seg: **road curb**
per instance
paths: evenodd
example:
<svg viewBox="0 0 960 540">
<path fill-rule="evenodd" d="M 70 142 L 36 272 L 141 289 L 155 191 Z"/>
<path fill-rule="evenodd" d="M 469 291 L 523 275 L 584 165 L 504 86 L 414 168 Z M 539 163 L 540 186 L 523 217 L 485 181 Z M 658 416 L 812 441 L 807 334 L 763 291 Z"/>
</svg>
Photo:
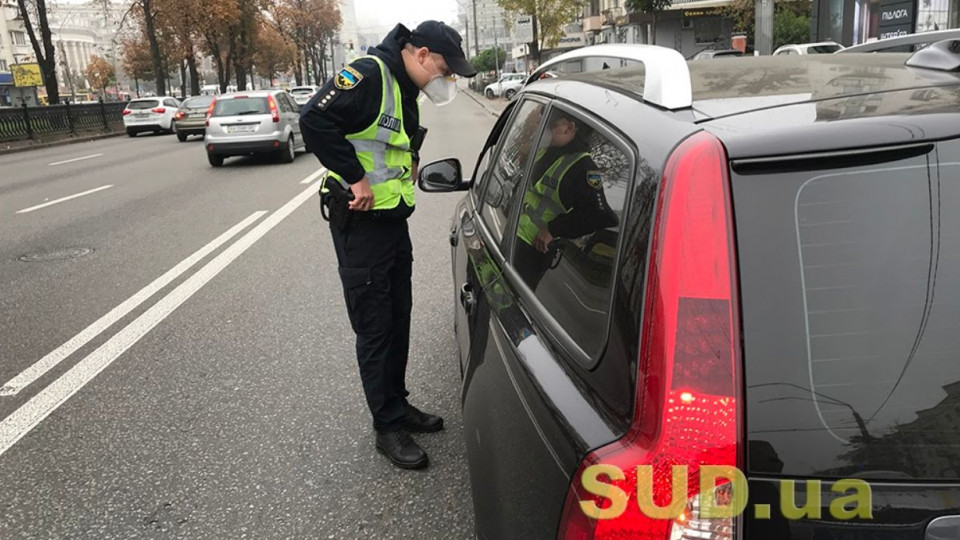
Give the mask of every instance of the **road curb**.
<svg viewBox="0 0 960 540">
<path fill-rule="evenodd" d="M 483 108 L 489 113 L 495 117 L 500 117 L 500 111 L 497 111 L 482 101 L 481 101 L 480 97 L 476 96 L 473 91 L 467 89 L 464 93 L 470 97 L 474 101 Z"/>
<path fill-rule="evenodd" d="M 45 143 L 31 144 L 23 146 L 6 148 L 0 147 L 0 155 L 20 153 L 29 151 L 73 144 L 100 140 L 115 137 L 123 136 L 126 132 L 113 133 L 103 134 L 66 139 L 58 141 L 53 141 Z"/>
</svg>

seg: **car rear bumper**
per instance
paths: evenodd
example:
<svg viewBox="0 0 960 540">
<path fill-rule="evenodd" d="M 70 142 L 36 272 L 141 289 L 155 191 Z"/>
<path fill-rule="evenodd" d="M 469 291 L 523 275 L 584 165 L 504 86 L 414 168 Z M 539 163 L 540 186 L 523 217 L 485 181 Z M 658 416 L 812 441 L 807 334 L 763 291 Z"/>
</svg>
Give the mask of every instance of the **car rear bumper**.
<svg viewBox="0 0 960 540">
<path fill-rule="evenodd" d="M 159 123 L 153 123 L 149 124 L 145 123 L 137 123 L 135 124 L 127 124 L 125 127 L 126 131 L 133 132 L 158 131 L 167 129 Z"/>
<path fill-rule="evenodd" d="M 205 125 L 205 117 L 198 120 L 183 120 L 174 122 L 177 130 L 182 133 L 193 134 L 201 134 L 205 133 L 206 126 Z"/>
<path fill-rule="evenodd" d="M 282 144 L 279 140 L 273 139 L 268 140 L 252 140 L 246 141 L 216 142 L 205 139 L 205 144 L 208 154 L 214 155 L 227 156 L 277 152 L 282 148 Z"/>
</svg>

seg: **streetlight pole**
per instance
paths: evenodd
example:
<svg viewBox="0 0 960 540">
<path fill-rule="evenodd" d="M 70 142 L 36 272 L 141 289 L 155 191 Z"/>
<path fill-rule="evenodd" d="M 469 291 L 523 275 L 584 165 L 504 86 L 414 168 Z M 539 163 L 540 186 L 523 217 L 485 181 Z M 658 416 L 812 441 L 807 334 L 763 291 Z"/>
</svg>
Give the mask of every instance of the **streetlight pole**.
<svg viewBox="0 0 960 540">
<path fill-rule="evenodd" d="M 477 31 L 477 15 L 476 0 L 472 0 L 473 17 L 474 25 L 474 40 L 475 56 L 479 56 L 479 35 Z"/>
<path fill-rule="evenodd" d="M 495 56 L 495 60 L 497 80 L 500 81 L 501 73 L 499 61 L 499 49 L 497 32 L 496 25 L 496 16 L 494 16 L 493 19 L 494 48 Z"/>
</svg>

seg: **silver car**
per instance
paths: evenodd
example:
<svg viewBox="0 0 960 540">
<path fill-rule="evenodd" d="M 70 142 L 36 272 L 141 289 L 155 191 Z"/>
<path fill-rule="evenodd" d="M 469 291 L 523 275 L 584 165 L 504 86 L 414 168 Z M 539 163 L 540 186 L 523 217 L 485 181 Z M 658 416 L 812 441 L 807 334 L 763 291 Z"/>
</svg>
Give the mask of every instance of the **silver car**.
<svg viewBox="0 0 960 540">
<path fill-rule="evenodd" d="M 265 90 L 225 94 L 217 97 L 207 121 L 204 140 L 209 162 L 213 167 L 220 167 L 226 157 L 260 154 L 274 154 L 283 164 L 294 161 L 296 151 L 306 148 L 300 136 L 299 119 L 299 108 L 289 94 L 281 90 Z"/>
<path fill-rule="evenodd" d="M 320 87 L 316 86 L 298 86 L 290 89 L 289 92 L 297 104 L 301 107 L 307 103 L 316 93 L 320 91 Z"/>
</svg>

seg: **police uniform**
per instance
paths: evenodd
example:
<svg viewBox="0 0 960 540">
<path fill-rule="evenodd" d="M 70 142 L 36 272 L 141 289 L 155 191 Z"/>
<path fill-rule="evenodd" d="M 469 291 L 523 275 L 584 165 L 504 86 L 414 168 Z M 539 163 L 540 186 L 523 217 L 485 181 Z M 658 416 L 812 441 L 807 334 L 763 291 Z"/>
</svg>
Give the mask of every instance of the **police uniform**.
<svg viewBox="0 0 960 540">
<path fill-rule="evenodd" d="M 378 437 L 376 446 L 400 467 L 417 468 L 426 465 L 426 455 L 409 438 L 383 442 L 395 448 L 382 448 L 380 435 L 408 431 L 430 432 L 442 429 L 442 418 L 422 413 L 408 403 L 405 376 L 408 357 L 412 301 L 411 284 L 413 256 L 406 219 L 415 211 L 412 140 L 419 129 L 419 88 L 408 75 L 401 52 L 407 43 L 442 54 L 443 47 L 459 49 L 459 35 L 441 23 L 429 21 L 412 32 L 400 24 L 368 55 L 341 69 L 305 106 L 301 115 L 302 136 L 308 147 L 345 189 L 366 177 L 373 193 L 372 210 L 351 212 L 347 228 L 330 227 L 349 318 L 356 337 L 356 350 L 362 384 Z M 433 45 L 439 39 L 450 41 Z"/>
<path fill-rule="evenodd" d="M 516 268 L 527 284 L 535 290 L 548 269 L 553 257 L 542 253 L 533 246 L 540 229 L 546 228 L 554 238 L 574 239 L 614 225 L 617 221 L 606 200 L 602 184 L 602 175 L 598 167 L 591 157 L 588 144 L 579 138 L 562 147 L 549 147 L 539 151 L 531 177 L 539 179 L 525 194 L 517 235 L 520 241 L 516 243 Z"/>
</svg>

